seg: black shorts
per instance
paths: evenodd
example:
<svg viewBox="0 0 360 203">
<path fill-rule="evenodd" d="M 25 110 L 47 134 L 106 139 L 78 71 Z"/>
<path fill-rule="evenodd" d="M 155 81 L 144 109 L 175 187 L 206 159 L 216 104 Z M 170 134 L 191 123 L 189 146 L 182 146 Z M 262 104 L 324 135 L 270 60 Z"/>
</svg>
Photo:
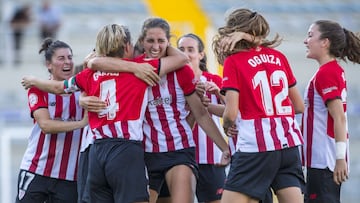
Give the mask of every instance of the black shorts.
<svg viewBox="0 0 360 203">
<path fill-rule="evenodd" d="M 158 195 L 158 198 L 166 197 L 170 197 L 170 194 L 169 189 L 166 182 L 165 181 L 162 185 L 162 186 Z"/>
<path fill-rule="evenodd" d="M 117 138 L 98 139 L 90 147 L 88 180 L 85 184 L 89 184 L 90 202 L 100 202 L 104 203 L 109 202 L 136 202 L 149 201 L 148 182 L 146 169 L 144 161 L 144 151 L 141 142 L 121 139 Z"/>
<path fill-rule="evenodd" d="M 265 199 L 260 200 L 259 203 L 273 203 L 273 193 L 271 189 L 272 188 L 268 188 L 268 190 L 264 198 Z"/>
<path fill-rule="evenodd" d="M 222 195 L 223 187 L 225 181 L 226 175 L 225 171 L 225 167 L 218 167 L 214 165 L 203 164 L 199 164 L 199 176 L 197 180 L 196 193 L 196 194 L 198 201 L 203 202 L 208 202 L 218 200 L 220 200 Z M 162 186 L 158 198 L 164 197 L 170 197 L 170 193 L 166 183 L 165 182 Z"/>
<path fill-rule="evenodd" d="M 89 191 L 88 184 L 86 184 L 87 179 L 88 175 L 89 155 L 89 149 L 91 145 L 90 145 L 82 152 L 80 152 L 78 164 L 77 179 L 78 200 L 78 203 L 84 203 L 89 201 Z"/>
<path fill-rule="evenodd" d="M 199 202 L 208 202 L 218 200 L 222 199 L 221 198 L 222 193 L 225 180 L 226 176 L 225 169 L 225 167 L 219 167 L 214 165 L 206 164 L 199 164 L 199 178 L 197 179 L 196 194 L 197 198 Z"/>
<path fill-rule="evenodd" d="M 189 166 L 192 170 L 196 178 L 198 177 L 198 166 L 195 159 L 195 147 L 175 151 L 158 153 L 145 153 L 145 162 L 148 170 L 149 176 L 149 185 L 150 189 L 155 190 L 159 194 L 162 186 L 165 182 L 165 173 L 173 167 L 179 165 L 185 165 Z"/>
<path fill-rule="evenodd" d="M 41 202 L 54 203 L 66 202 L 73 203 L 77 203 L 77 183 L 74 181 L 70 181 L 52 178 L 39 175 L 33 173 L 25 170 L 20 170 L 18 178 L 18 193 L 16 199 L 16 203 L 37 203 Z"/>
<path fill-rule="evenodd" d="M 299 150 L 297 147 L 296 147 L 275 151 L 256 153 L 251 153 L 237 152 L 233 155 L 228 176 L 225 184 L 224 189 L 242 193 L 259 200 L 265 199 L 270 187 L 276 192 L 278 190 L 289 187 L 299 187 L 303 192 L 305 185 Z"/>
<path fill-rule="evenodd" d="M 338 185 L 334 182 L 333 177 L 333 172 L 328 169 L 329 168 L 323 169 L 307 168 L 306 186 L 305 197 L 305 203 L 317 203 L 321 202 L 332 203 L 339 203 L 340 201 L 340 193 L 341 185 Z"/>
</svg>

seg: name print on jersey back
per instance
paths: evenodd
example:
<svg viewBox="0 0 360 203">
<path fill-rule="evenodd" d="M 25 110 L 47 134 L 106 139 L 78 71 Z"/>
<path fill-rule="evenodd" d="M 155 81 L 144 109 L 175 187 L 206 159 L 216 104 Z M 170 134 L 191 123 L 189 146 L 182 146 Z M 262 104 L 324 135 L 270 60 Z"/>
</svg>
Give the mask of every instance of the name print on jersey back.
<svg viewBox="0 0 360 203">
<path fill-rule="evenodd" d="M 250 66 L 255 68 L 256 66 L 261 64 L 263 63 L 267 63 L 274 64 L 280 66 L 281 66 L 281 62 L 279 58 L 274 56 L 274 55 L 261 54 L 259 55 L 254 56 L 248 60 L 248 62 Z"/>
</svg>

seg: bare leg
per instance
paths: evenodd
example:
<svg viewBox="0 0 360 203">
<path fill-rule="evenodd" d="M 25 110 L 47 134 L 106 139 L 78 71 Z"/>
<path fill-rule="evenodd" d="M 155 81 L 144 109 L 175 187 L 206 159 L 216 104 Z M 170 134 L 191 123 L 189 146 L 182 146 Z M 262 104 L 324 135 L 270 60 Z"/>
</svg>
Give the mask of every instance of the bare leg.
<svg viewBox="0 0 360 203">
<path fill-rule="evenodd" d="M 156 203 L 157 202 L 158 194 L 155 190 L 149 189 L 150 193 L 150 201 L 148 202 L 152 203 Z"/>
<path fill-rule="evenodd" d="M 304 202 L 304 198 L 301 192 L 300 188 L 296 187 L 289 187 L 277 191 L 276 193 L 279 203 L 302 203 Z"/>
<path fill-rule="evenodd" d="M 166 181 L 168 184 L 169 189 L 171 197 L 172 203 L 193 203 L 194 201 L 195 196 L 196 180 L 195 176 L 193 173 L 191 168 L 185 165 L 179 165 L 170 169 L 166 174 Z"/>
<path fill-rule="evenodd" d="M 221 202 L 224 203 L 258 203 L 259 201 L 259 200 L 251 198 L 250 196 L 243 194 L 243 193 L 226 190 L 224 190 L 222 196 Z"/>
</svg>

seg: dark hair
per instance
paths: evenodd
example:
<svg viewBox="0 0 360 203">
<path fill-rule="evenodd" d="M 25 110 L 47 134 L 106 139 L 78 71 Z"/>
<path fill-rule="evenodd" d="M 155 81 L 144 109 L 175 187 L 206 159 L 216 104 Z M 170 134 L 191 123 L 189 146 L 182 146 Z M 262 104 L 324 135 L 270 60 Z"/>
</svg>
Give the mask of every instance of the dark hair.
<svg viewBox="0 0 360 203">
<path fill-rule="evenodd" d="M 149 18 L 144 21 L 141 31 L 138 41 L 142 42 L 144 39 L 148 30 L 148 29 L 155 28 L 161 28 L 166 34 L 167 39 L 170 40 L 171 36 L 170 31 L 170 26 L 167 21 L 161 18 L 157 18 L 153 17 L 155 18 Z"/>
<path fill-rule="evenodd" d="M 192 33 L 189 33 L 182 36 L 177 40 L 177 45 L 181 39 L 187 37 L 191 38 L 197 41 L 198 43 L 198 51 L 200 52 L 204 52 L 204 56 L 200 61 L 199 67 L 200 65 L 200 70 L 207 72 L 208 72 L 207 65 L 207 58 L 205 52 L 205 47 L 204 43 L 199 36 L 196 35 Z"/>
<path fill-rule="evenodd" d="M 137 41 L 134 46 L 134 55 L 133 53 L 134 57 L 136 57 L 144 53 L 144 49 L 139 41 Z"/>
<path fill-rule="evenodd" d="M 44 51 L 45 60 L 47 61 L 51 61 L 51 59 L 56 50 L 60 48 L 69 48 L 72 54 L 72 50 L 70 46 L 64 42 L 58 40 L 54 41 L 50 38 L 45 38 L 43 42 L 39 51 L 39 54 Z"/>
<path fill-rule="evenodd" d="M 218 29 L 218 32 L 214 39 L 212 46 L 215 54 L 219 63 L 223 64 L 224 59 L 228 56 L 234 53 L 255 47 L 259 45 L 255 41 L 251 41 L 242 40 L 237 42 L 233 50 L 229 51 L 224 51 L 220 49 L 220 44 L 223 38 L 227 36 L 232 33 L 241 31 L 249 34 L 255 37 L 260 37 L 264 39 L 267 37 L 270 32 L 270 28 L 268 23 L 264 17 L 258 13 L 244 8 L 233 10 L 226 19 L 226 25 Z M 277 33 L 272 41 L 263 40 L 260 46 L 271 47 L 275 47 L 280 44 L 282 40 Z"/>
<path fill-rule="evenodd" d="M 330 41 L 329 54 L 335 57 L 345 61 L 347 59 L 355 63 L 360 63 L 360 40 L 359 36 L 348 30 L 342 27 L 336 22 L 328 20 L 317 20 L 314 24 L 318 26 L 318 29 L 321 34 L 319 39 L 326 39 L 326 38 Z"/>
</svg>

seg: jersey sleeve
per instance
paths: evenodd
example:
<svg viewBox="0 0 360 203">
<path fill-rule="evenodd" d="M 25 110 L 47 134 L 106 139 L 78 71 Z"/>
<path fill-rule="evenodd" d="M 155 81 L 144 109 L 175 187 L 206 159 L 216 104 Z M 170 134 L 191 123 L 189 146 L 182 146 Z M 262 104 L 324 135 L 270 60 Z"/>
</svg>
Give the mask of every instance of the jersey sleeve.
<svg viewBox="0 0 360 203">
<path fill-rule="evenodd" d="M 80 72 L 74 76 L 73 76 L 67 80 L 64 81 L 64 92 L 68 93 L 72 93 L 78 91 L 85 91 L 85 93 L 88 89 L 90 78 L 93 75 L 94 71 L 88 68 L 86 68 Z"/>
<path fill-rule="evenodd" d="M 224 95 L 227 90 L 234 90 L 239 92 L 240 89 L 238 80 L 238 73 L 237 68 L 231 57 L 228 57 L 224 62 L 223 77 L 222 81 L 221 94 L 223 94 Z"/>
<path fill-rule="evenodd" d="M 187 96 L 191 95 L 195 90 L 195 76 L 193 71 L 192 68 L 187 65 L 185 65 L 185 66 L 177 70 L 176 73 L 178 80 L 180 86 L 184 92 L 184 95 Z"/>
<path fill-rule="evenodd" d="M 47 97 L 48 93 L 42 91 L 35 87 L 33 87 L 29 89 L 28 94 L 28 103 L 30 110 L 31 117 L 33 118 L 33 112 L 38 109 L 43 108 L 48 108 Z"/>
<path fill-rule="evenodd" d="M 342 91 L 345 84 L 344 77 L 344 73 L 339 73 L 338 71 L 328 70 L 327 71 L 321 70 L 323 71 L 319 71 L 316 77 L 315 86 L 324 103 L 325 103 L 330 100 L 338 98 L 342 99 L 341 98 Z"/>
</svg>

